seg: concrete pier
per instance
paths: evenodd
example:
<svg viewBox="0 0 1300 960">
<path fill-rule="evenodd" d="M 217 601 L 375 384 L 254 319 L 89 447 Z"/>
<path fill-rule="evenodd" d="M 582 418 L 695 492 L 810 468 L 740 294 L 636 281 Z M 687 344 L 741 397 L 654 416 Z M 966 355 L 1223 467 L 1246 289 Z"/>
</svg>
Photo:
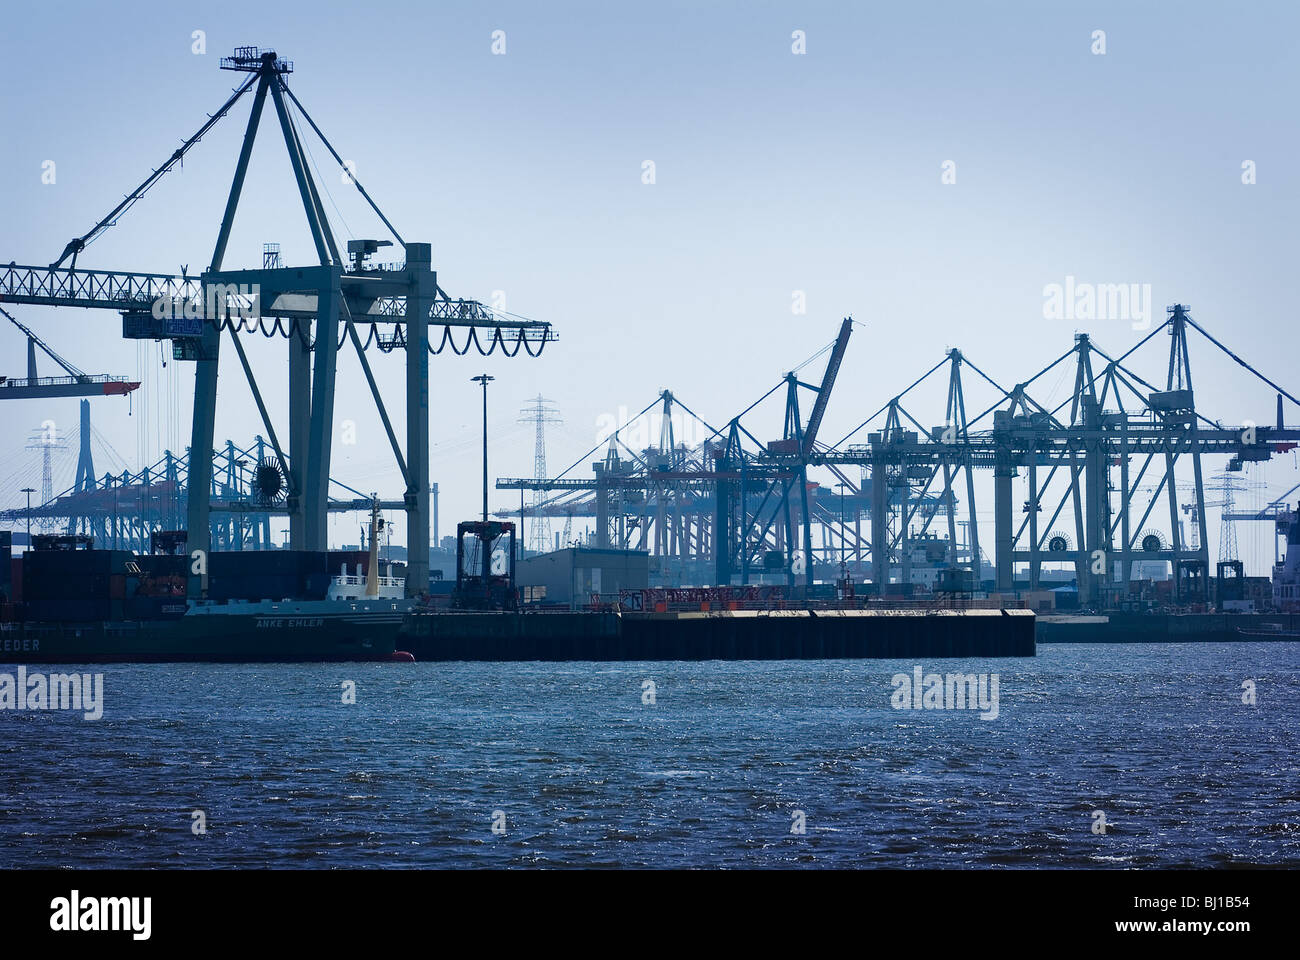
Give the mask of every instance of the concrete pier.
<svg viewBox="0 0 1300 960">
<path fill-rule="evenodd" d="M 868 610 L 825 611 L 787 610 L 632 614 L 604 613 L 432 613 L 407 615 L 397 645 L 422 661 L 502 661 L 525 660 L 568 661 L 845 659 L 1001 657 L 1035 655 L 1035 615 L 1029 610 L 964 610 L 942 611 Z"/>
</svg>

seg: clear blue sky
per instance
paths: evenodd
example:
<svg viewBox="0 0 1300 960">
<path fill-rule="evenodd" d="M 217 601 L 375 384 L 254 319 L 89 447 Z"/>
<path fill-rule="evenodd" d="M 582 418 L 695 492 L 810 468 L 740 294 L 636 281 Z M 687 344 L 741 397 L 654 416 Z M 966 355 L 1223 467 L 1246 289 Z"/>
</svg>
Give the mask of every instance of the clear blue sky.
<svg viewBox="0 0 1300 960">
<path fill-rule="evenodd" d="M 477 511 L 477 372 L 493 373 L 493 475 L 532 472 L 532 432 L 514 422 L 520 406 L 539 391 L 557 402 L 567 422 L 550 439 L 552 472 L 593 445 L 599 416 L 644 406 L 664 387 L 721 423 L 832 337 L 845 313 L 868 324 L 856 332 L 824 430 L 838 438 L 955 345 L 1008 387 L 1069 348 L 1073 332 L 1086 327 L 1111 352 L 1137 341 L 1128 321 L 1045 321 L 1042 288 L 1072 275 L 1082 282 L 1151 284 L 1157 323 L 1174 300 L 1191 303 L 1195 317 L 1294 391 L 1296 168 L 1296 5 L 1289 3 L 928 3 L 387 3 L 382 5 L 225 2 L 183 10 L 173 3 L 19 5 L 6 10 L 0 45 L 0 262 L 49 263 L 197 128 L 237 79 L 216 65 L 237 44 L 260 44 L 296 61 L 291 86 L 408 240 L 430 240 L 442 284 L 452 295 L 486 298 L 503 289 L 510 311 L 553 322 L 562 337 L 541 360 L 434 359 L 433 477 L 442 483 L 444 524 Z M 247 109 L 241 105 L 163 183 L 81 257 L 84 266 L 173 272 L 207 266 Z M 131 466 L 157 454 L 169 421 L 186 444 L 191 375 L 120 339 L 117 315 L 25 307 L 14 311 L 86 371 L 134 374 L 141 363 L 147 383 L 128 418 L 126 401 L 97 402 L 94 421 Z M 282 143 L 265 135 L 256 154 L 226 265 L 256 265 L 263 241 L 280 241 L 290 263 L 313 259 Z M 342 361 L 338 416 L 358 421 L 359 444 L 336 448 L 335 475 L 357 487 L 398 494 L 399 483 L 354 360 Z M 1273 419 L 1272 394 L 1196 343 L 1199 406 L 1224 421 Z M 76 401 L 14 403 L 0 425 L 7 477 L 42 419 L 75 422 Z M 261 428 L 238 369 L 223 362 L 218 438 L 248 439 Z M 383 231 L 315 149 L 341 236 L 383 236 Z M 285 410 L 282 346 L 257 344 L 255 362 L 276 410 Z M 0 329 L 3 372 L 23 373 L 22 337 Z M 1267 470 L 1275 492 L 1299 479 L 1289 454 Z M 1137 364 L 1149 378 L 1162 376 L 1162 337 Z M 939 423 L 944 397 L 939 389 L 916 412 Z M 792 290 L 806 290 L 808 314 L 791 315 Z M 807 54 L 791 54 L 791 31 L 806 31 Z M 492 31 L 506 31 L 507 55 L 491 54 Z M 206 56 L 191 53 L 193 30 L 206 30 Z M 1106 31 L 1106 55 L 1091 53 L 1093 30 Z M 57 183 L 41 184 L 43 161 L 56 161 Z M 1241 184 L 1244 160 L 1256 162 L 1257 184 Z M 641 183 L 642 161 L 656 163 L 656 184 Z M 395 386 L 399 360 L 375 361 Z M 956 184 L 940 183 L 945 160 L 956 164 Z M 351 518 L 333 536 L 356 540 Z M 972 407 L 993 400 L 971 385 Z M 779 408 L 762 427 L 778 435 Z"/>
</svg>

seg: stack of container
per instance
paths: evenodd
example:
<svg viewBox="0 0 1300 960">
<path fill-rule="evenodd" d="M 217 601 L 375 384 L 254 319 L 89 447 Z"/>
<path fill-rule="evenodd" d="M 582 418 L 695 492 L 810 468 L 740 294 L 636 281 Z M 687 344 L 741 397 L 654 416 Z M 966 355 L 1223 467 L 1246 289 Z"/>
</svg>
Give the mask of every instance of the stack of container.
<svg viewBox="0 0 1300 960">
<path fill-rule="evenodd" d="M 214 601 L 244 600 L 325 599 L 332 574 L 328 566 L 328 554 L 321 552 L 275 550 L 222 552 L 210 554 L 208 560 L 208 599 Z"/>
<path fill-rule="evenodd" d="M 152 554 L 136 557 L 138 577 L 128 577 L 124 610 L 126 619 L 143 621 L 175 618 L 184 615 L 187 609 L 186 594 L 186 582 L 190 560 L 184 555 Z"/>
<path fill-rule="evenodd" d="M 123 618 L 129 565 L 133 564 L 134 556 L 130 551 L 98 550 L 56 550 L 29 550 L 23 557 L 23 595 L 27 619 L 41 621 L 75 621 L 118 620 Z"/>
</svg>

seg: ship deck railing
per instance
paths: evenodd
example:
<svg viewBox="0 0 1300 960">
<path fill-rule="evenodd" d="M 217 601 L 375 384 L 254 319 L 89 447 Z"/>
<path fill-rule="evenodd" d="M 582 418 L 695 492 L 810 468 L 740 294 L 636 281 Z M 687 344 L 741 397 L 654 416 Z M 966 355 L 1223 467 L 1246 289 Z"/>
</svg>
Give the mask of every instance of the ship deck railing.
<svg viewBox="0 0 1300 960">
<path fill-rule="evenodd" d="M 1028 605 L 1024 599 L 976 597 L 945 595 L 922 598 L 879 598 L 872 596 L 860 596 L 845 598 L 821 597 L 802 599 L 775 596 L 765 599 L 740 599 L 723 596 L 689 601 L 677 601 L 643 596 L 638 590 L 620 594 L 592 594 L 587 603 L 578 605 L 577 609 L 599 612 L 655 612 L 664 613 L 807 610 L 815 611 L 902 611 L 921 612 L 959 610 L 1012 610 L 1027 609 Z"/>
<path fill-rule="evenodd" d="M 350 586 L 365 586 L 367 582 L 366 576 L 346 575 L 339 575 L 334 577 L 332 582 L 337 585 Z M 377 577 L 377 582 L 380 587 L 403 587 L 405 583 L 405 578 L 384 577 Z"/>
</svg>

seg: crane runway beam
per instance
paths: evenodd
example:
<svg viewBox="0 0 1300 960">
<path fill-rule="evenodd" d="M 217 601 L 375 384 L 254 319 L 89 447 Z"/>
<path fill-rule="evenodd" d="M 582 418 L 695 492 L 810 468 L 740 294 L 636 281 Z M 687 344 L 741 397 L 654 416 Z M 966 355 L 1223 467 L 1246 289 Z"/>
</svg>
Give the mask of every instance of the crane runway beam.
<svg viewBox="0 0 1300 960">
<path fill-rule="evenodd" d="M 169 313 L 190 303 L 207 306 L 206 285 L 267 282 L 255 312 L 267 317 L 307 320 L 318 319 L 318 297 L 314 289 L 306 293 L 301 282 L 303 271 L 320 269 L 315 267 L 213 272 L 200 277 L 99 270 L 53 268 L 12 263 L 0 267 L 0 302 L 31 305 L 76 307 L 152 314 L 156 305 L 163 305 Z M 361 274 L 343 272 L 341 279 L 349 311 L 339 310 L 340 320 L 350 315 L 355 322 L 404 323 L 406 319 L 405 293 L 384 293 L 402 287 L 401 272 L 384 271 Z M 554 340 L 549 322 L 517 318 L 503 318 L 478 301 L 434 297 L 428 307 L 429 325 L 473 327 L 540 333 Z M 253 313 L 254 305 L 250 294 L 224 296 L 221 304 L 226 314 Z M 135 338 L 144 338 L 143 333 L 123 334 Z M 182 336 L 198 336 L 187 328 Z"/>
<path fill-rule="evenodd" d="M 92 271 L 20 265 L 12 263 L 0 267 L 0 302 L 55 306 L 66 306 L 120 310 L 146 308 L 161 300 L 189 300 L 200 294 L 200 279 L 159 274 L 97 270 Z"/>
</svg>

